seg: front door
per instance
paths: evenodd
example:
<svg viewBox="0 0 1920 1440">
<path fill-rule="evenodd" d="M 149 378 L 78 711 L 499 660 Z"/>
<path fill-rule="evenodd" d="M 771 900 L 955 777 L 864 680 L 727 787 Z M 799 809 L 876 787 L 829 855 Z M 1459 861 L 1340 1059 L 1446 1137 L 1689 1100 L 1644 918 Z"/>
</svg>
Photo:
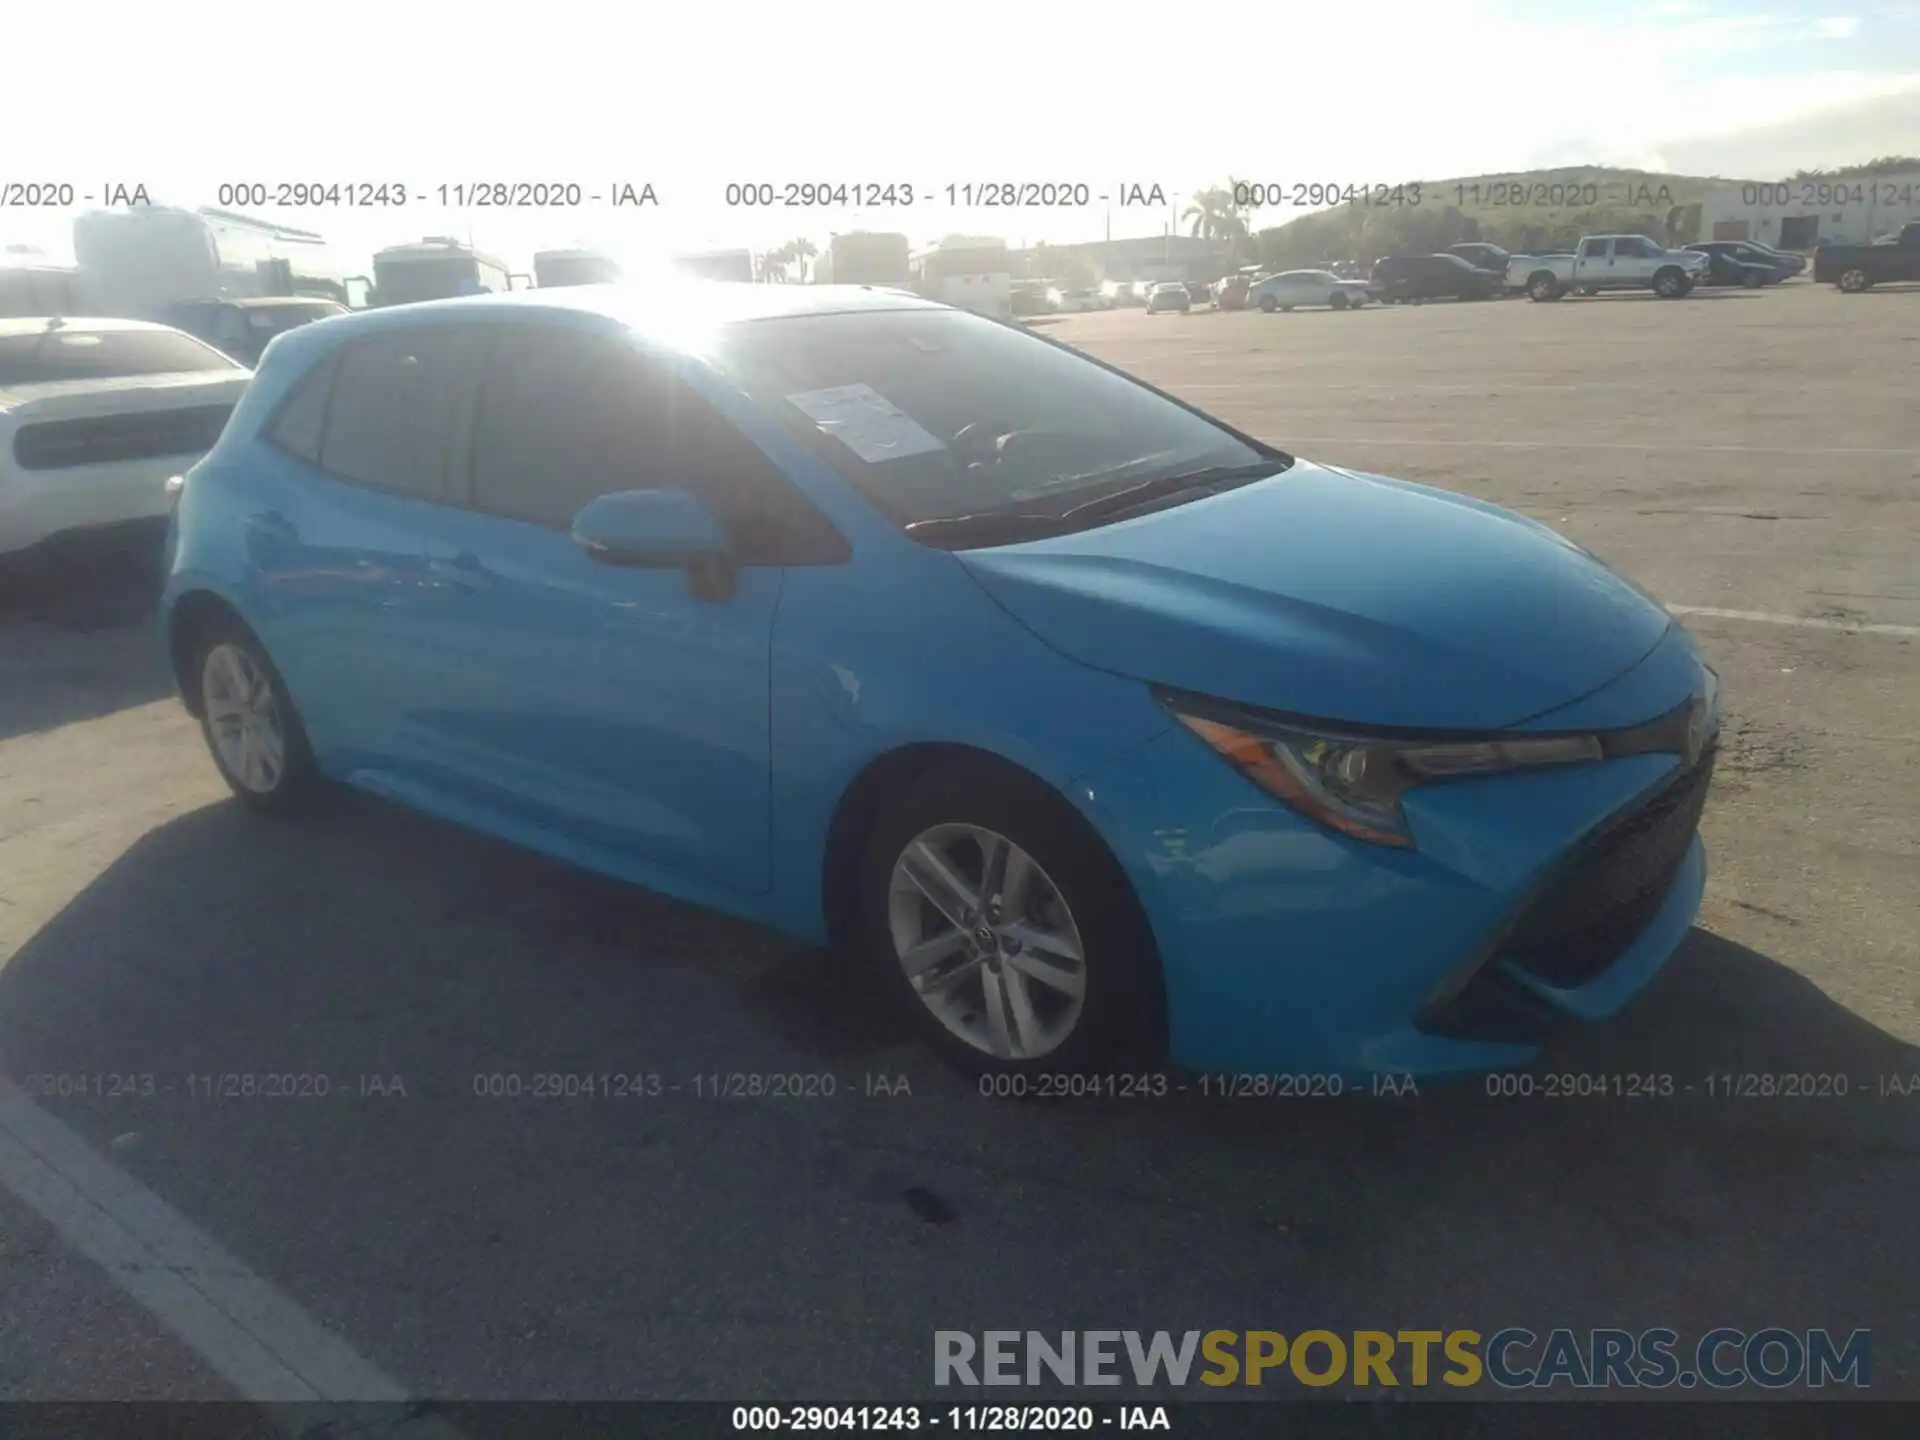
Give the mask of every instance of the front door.
<svg viewBox="0 0 1920 1440">
<path fill-rule="evenodd" d="M 715 596 L 678 569 L 614 568 L 591 559 L 569 536 L 573 515 L 600 494 L 647 488 L 688 488 L 726 517 L 704 474 L 672 445 L 684 402 L 670 377 L 618 338 L 556 322 L 501 326 L 489 349 L 472 428 L 471 475 L 451 532 L 474 565 L 478 584 L 439 638 L 473 683 L 437 716 L 446 747 L 474 788 L 472 799 L 529 839 L 578 858 L 647 862 L 743 891 L 763 891 L 769 880 L 770 644 L 783 570 L 773 565 L 742 565 L 730 593 Z"/>
</svg>

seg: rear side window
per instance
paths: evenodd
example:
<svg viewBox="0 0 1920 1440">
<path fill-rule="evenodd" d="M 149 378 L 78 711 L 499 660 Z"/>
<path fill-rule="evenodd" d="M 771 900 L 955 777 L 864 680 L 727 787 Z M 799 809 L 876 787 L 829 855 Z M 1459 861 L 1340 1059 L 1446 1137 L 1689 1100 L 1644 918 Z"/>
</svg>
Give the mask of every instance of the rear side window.
<svg viewBox="0 0 1920 1440">
<path fill-rule="evenodd" d="M 1584 258 L 1600 258 L 1605 256 L 1608 242 L 1605 238 L 1600 239 L 1590 239 L 1583 242 L 1580 248 L 1580 255 Z"/>
<path fill-rule="evenodd" d="M 743 564 L 827 563 L 845 556 L 845 543 L 753 444 L 669 373 L 612 337 L 554 327 L 503 332 L 492 346 L 473 435 L 472 498 L 477 509 L 555 529 L 568 529 L 579 510 L 599 496 L 626 490 L 681 488 L 698 495 L 726 525 L 736 558 Z"/>
<path fill-rule="evenodd" d="M 438 326 L 376 337 L 347 347 L 337 362 L 320 455 L 320 468 L 345 481 L 437 502 L 444 498 L 446 445 L 460 366 L 459 329 L 449 326 Z"/>
<path fill-rule="evenodd" d="M 337 356 L 330 356 L 298 382 L 282 403 L 265 432 L 267 440 L 288 454 L 313 464 L 319 464 L 329 399 L 338 360 Z"/>
</svg>

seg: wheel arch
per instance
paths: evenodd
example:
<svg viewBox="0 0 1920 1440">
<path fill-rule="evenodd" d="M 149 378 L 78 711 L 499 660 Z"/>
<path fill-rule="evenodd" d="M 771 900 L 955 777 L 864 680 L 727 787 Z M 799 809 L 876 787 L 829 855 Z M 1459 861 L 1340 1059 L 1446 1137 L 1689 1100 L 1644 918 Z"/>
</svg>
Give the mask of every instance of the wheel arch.
<svg viewBox="0 0 1920 1440">
<path fill-rule="evenodd" d="M 222 624 L 236 625 L 258 641 L 258 637 L 235 605 L 217 591 L 206 588 L 193 588 L 182 592 L 172 599 L 167 608 L 166 635 L 168 658 L 182 700 L 190 714 L 197 719 L 202 717 L 200 687 L 190 670 L 196 645 L 211 626 Z"/>
<path fill-rule="evenodd" d="M 928 741 L 905 744 L 872 757 L 844 788 L 828 825 L 822 856 L 821 890 L 822 918 L 828 939 L 836 944 L 847 936 L 857 900 L 859 868 L 865 840 L 893 797 L 941 769 L 967 767 L 998 772 L 1014 783 L 1051 797 L 1063 813 L 1070 813 L 1087 837 L 1099 845 L 1133 894 L 1131 879 L 1094 823 L 1061 788 L 1033 770 L 995 751 L 962 742 Z"/>
</svg>

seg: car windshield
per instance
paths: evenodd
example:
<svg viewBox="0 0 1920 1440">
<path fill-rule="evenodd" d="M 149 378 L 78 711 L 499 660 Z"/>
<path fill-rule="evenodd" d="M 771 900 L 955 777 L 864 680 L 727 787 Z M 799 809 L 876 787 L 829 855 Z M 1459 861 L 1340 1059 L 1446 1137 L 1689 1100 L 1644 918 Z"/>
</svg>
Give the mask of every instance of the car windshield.
<svg viewBox="0 0 1920 1440">
<path fill-rule="evenodd" d="M 744 323 L 723 331 L 712 358 L 733 381 L 902 526 L 994 511 L 1052 516 L 1109 493 L 1168 477 L 1266 462 L 1278 471 L 1288 459 L 1245 443 L 1219 425 L 1098 364 L 1009 326 L 956 310 L 917 309 L 793 317 Z"/>
<path fill-rule="evenodd" d="M 0 336 L 0 387 L 188 372 L 230 372 L 244 369 L 233 360 L 184 334 L 163 330 L 95 330 L 52 328 L 35 334 Z"/>
</svg>

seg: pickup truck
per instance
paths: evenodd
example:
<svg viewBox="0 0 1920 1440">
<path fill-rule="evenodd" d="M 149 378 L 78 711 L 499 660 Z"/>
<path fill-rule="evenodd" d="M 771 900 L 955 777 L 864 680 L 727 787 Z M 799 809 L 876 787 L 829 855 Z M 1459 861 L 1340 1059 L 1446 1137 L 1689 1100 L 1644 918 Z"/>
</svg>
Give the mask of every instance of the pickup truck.
<svg viewBox="0 0 1920 1440">
<path fill-rule="evenodd" d="M 1707 270 L 1707 256 L 1692 251 L 1666 249 L 1644 235 L 1602 235 L 1582 237 L 1574 255 L 1515 256 L 1509 265 L 1506 280 L 1510 289 L 1524 289 L 1534 301 L 1555 301 L 1571 291 L 1589 294 L 1611 289 L 1652 289 L 1660 298 L 1674 299 L 1687 295 Z"/>
<path fill-rule="evenodd" d="M 1896 235 L 1868 245 L 1820 245 L 1814 254 L 1813 274 L 1816 281 L 1834 283 L 1842 292 L 1859 293 L 1882 281 L 1920 281 L 1920 220 L 1906 224 Z"/>
</svg>

